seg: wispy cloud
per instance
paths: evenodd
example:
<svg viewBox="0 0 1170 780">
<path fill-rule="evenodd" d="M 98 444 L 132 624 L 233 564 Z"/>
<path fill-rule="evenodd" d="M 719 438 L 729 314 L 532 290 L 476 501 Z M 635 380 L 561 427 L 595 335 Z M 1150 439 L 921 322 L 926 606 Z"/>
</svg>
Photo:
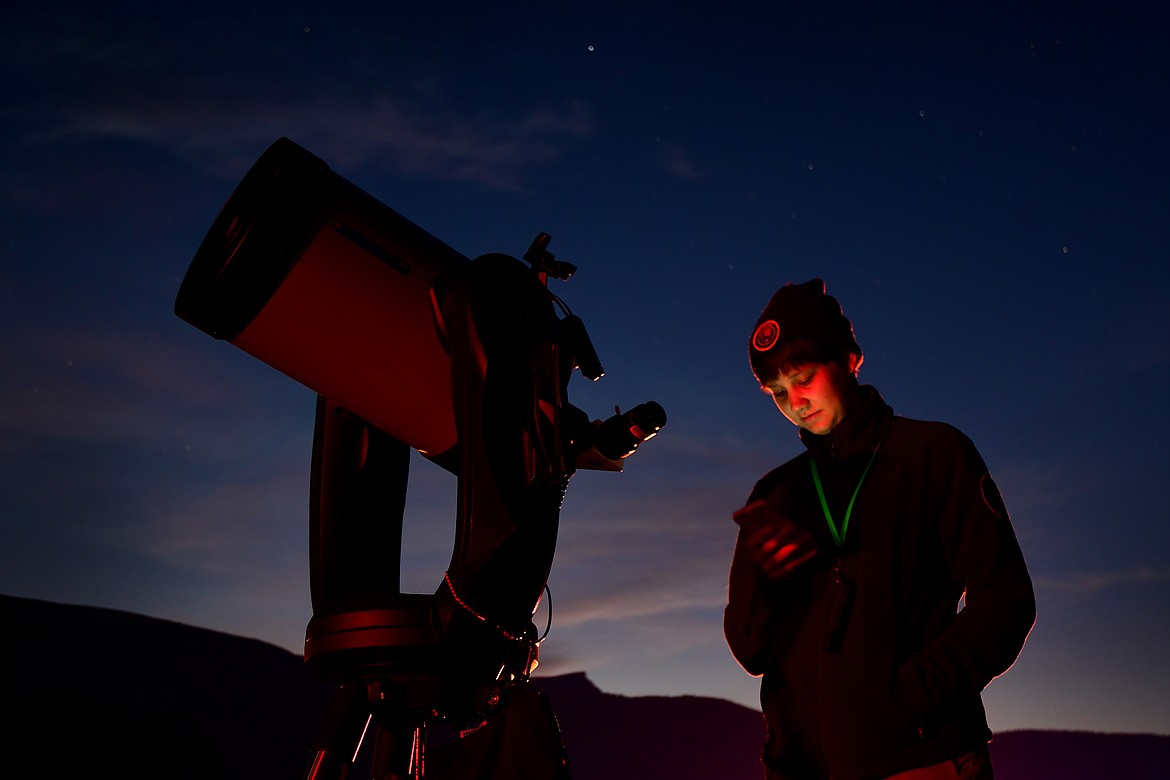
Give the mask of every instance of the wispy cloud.
<svg viewBox="0 0 1170 780">
<path fill-rule="evenodd" d="M 206 444 L 218 434 L 239 440 L 241 425 L 261 417 L 278 418 L 279 410 L 272 397 L 263 398 L 220 363 L 215 367 L 181 342 L 152 333 L 62 326 L 48 330 L 6 329 L 0 347 L 5 370 L 0 386 L 0 427 L 14 434 L 44 436 L 70 440 L 103 440 L 173 441 L 182 429 L 197 430 Z"/>
<path fill-rule="evenodd" d="M 700 578 L 690 579 L 674 574 L 661 573 L 656 577 L 616 583 L 602 592 L 586 593 L 558 602 L 556 617 L 557 625 L 564 627 L 574 627 L 596 622 L 611 622 L 673 616 L 692 610 L 721 608 L 726 602 L 726 592 L 718 578 L 709 571 L 703 571 Z"/>
<path fill-rule="evenodd" d="M 1078 595 L 1097 595 L 1115 588 L 1137 585 L 1170 583 L 1170 566 L 1154 567 L 1142 565 L 1106 571 L 1075 571 L 1057 575 L 1041 575 L 1034 578 L 1037 591 Z"/>
<path fill-rule="evenodd" d="M 130 549 L 171 565 L 215 577 L 247 582 L 268 577 L 286 578 L 290 562 L 299 565 L 307 547 L 308 473 L 299 469 L 284 469 L 273 475 L 255 479 L 242 475 L 213 484 L 193 485 L 181 496 L 176 496 L 171 487 L 143 491 L 140 519 L 132 525 L 109 524 L 105 535 L 121 549 Z"/>
<path fill-rule="evenodd" d="M 5 496 L 0 522 L 11 528 L 32 528 L 45 545 L 64 539 L 94 547 L 131 553 L 183 570 L 220 578 L 253 579 L 257 571 L 282 572 L 294 547 L 299 554 L 305 543 L 312 395 L 290 382 L 281 382 L 292 392 L 286 398 L 239 379 L 239 374 L 204 366 L 197 351 L 159 335 L 62 327 L 48 331 L 6 330 L 0 351 L 5 369 L 0 385 L 0 485 Z M 300 389 L 300 405 L 288 403 Z"/>
<path fill-rule="evenodd" d="M 508 110 L 466 110 L 449 103 L 435 105 L 383 91 L 357 96 L 343 96 L 329 89 L 304 95 L 272 95 L 259 88 L 257 95 L 196 95 L 168 94 L 103 97 L 70 96 L 33 109 L 42 119 L 22 143 L 32 146 L 103 138 L 134 141 L 168 150 L 224 178 L 237 178 L 257 152 L 280 136 L 290 136 L 340 170 L 369 166 L 397 174 L 448 181 L 468 181 L 490 189 L 519 190 L 528 171 L 559 158 L 572 144 L 593 134 L 594 122 L 588 109 L 580 103 L 519 107 Z"/>
<path fill-rule="evenodd" d="M 665 144 L 660 147 L 659 153 L 661 161 L 665 169 L 672 177 L 687 180 L 700 178 L 702 173 L 698 164 L 690 152 L 679 144 Z"/>
<path fill-rule="evenodd" d="M 129 140 L 153 146 L 235 180 L 259 150 L 280 136 L 290 136 L 341 168 L 373 165 L 415 177 L 473 182 L 492 189 L 517 189 L 529 171 L 558 158 L 573 144 L 593 134 L 595 122 L 587 106 L 571 100 L 501 99 L 498 92 L 454 98 L 444 85 L 465 83 L 466 75 L 456 70 L 444 73 L 445 58 L 420 66 L 388 38 L 378 46 L 354 45 L 348 59 L 314 60 L 313 38 L 298 25 L 267 24 L 217 29 L 204 13 L 178 13 L 161 24 L 157 19 L 110 20 L 98 12 L 51 20 L 30 11 L 12 28 L 53 32 L 37 38 L 13 36 L 0 61 L 17 78 L 38 86 L 8 100 L 3 108 L 15 144 L 25 148 L 99 139 Z"/>
<path fill-rule="evenodd" d="M 684 487 L 651 480 L 650 492 L 635 496 L 624 495 L 621 487 L 600 494 L 585 490 L 571 510 L 565 511 L 552 584 L 558 589 L 557 624 L 565 627 L 603 621 L 658 619 L 698 609 L 720 608 L 725 602 L 727 573 L 736 534 L 723 495 L 728 489 L 708 480 L 696 479 Z"/>
<path fill-rule="evenodd" d="M 994 471 L 993 475 L 1013 517 L 1023 516 L 1033 511 L 1062 506 L 1071 498 L 1078 487 L 1062 464 L 1032 460 L 1027 462 L 1015 460 Z"/>
</svg>

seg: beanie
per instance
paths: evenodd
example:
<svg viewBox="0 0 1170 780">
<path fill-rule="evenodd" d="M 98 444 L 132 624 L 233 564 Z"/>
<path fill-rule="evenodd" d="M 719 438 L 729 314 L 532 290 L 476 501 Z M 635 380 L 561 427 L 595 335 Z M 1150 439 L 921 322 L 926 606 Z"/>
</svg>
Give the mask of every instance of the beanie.
<svg viewBox="0 0 1170 780">
<path fill-rule="evenodd" d="M 817 278 L 801 284 L 787 283 L 773 295 L 758 319 L 750 341 L 749 354 L 754 373 L 760 378 L 760 366 L 769 362 L 768 357 L 777 352 L 785 345 L 797 341 L 805 341 L 843 358 L 849 353 L 857 355 L 859 368 L 862 352 L 856 340 L 851 321 L 845 317 L 838 301 L 827 294 L 824 281 Z"/>
</svg>

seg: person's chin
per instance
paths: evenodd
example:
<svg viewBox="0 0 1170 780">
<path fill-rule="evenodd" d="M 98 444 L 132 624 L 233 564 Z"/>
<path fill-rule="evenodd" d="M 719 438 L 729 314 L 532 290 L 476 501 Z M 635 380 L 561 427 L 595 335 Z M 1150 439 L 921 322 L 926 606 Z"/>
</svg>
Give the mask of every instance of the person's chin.
<svg viewBox="0 0 1170 780">
<path fill-rule="evenodd" d="M 823 423 L 824 416 L 824 412 L 816 412 L 804 418 L 800 422 L 801 426 L 810 432 L 818 435 L 822 435 L 828 432 L 828 427 Z"/>
</svg>

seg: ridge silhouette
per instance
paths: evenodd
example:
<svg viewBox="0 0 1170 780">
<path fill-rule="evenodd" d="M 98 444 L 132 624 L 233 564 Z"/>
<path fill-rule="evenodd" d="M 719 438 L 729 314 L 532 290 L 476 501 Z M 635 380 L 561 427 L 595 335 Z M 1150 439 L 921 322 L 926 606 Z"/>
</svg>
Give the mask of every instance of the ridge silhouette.
<svg viewBox="0 0 1170 780">
<path fill-rule="evenodd" d="M 300 656 L 264 642 L 113 609 L 79 606 L 0 595 L 0 626 L 4 627 L 0 656 L 0 700 L 9 725 L 0 729 L 0 749 L 20 771 L 12 777 L 65 778 L 101 770 L 122 778 L 216 778 L 222 780 L 294 780 L 303 776 L 315 733 L 334 688 L 310 676 Z M 759 712 L 728 701 L 700 696 L 626 696 L 600 691 L 583 672 L 532 680 L 550 698 L 571 760 L 574 780 L 763 780 L 758 758 L 765 729 Z M 998 780 L 1107 780 L 1154 776 L 1170 763 L 1170 736 L 1033 730 L 998 733 L 991 745 Z"/>
</svg>

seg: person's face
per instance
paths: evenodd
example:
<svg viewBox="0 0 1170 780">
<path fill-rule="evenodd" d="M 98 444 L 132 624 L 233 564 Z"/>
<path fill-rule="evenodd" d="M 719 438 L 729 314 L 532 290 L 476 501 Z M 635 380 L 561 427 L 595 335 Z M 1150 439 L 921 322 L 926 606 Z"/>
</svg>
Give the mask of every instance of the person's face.
<svg viewBox="0 0 1170 780">
<path fill-rule="evenodd" d="M 806 364 L 782 374 L 773 381 L 762 386 L 763 390 L 771 395 L 777 407 L 788 420 L 799 427 L 818 435 L 826 434 L 844 419 L 847 413 L 847 406 L 852 399 L 856 388 L 856 378 L 844 367 L 836 362 Z"/>
</svg>

